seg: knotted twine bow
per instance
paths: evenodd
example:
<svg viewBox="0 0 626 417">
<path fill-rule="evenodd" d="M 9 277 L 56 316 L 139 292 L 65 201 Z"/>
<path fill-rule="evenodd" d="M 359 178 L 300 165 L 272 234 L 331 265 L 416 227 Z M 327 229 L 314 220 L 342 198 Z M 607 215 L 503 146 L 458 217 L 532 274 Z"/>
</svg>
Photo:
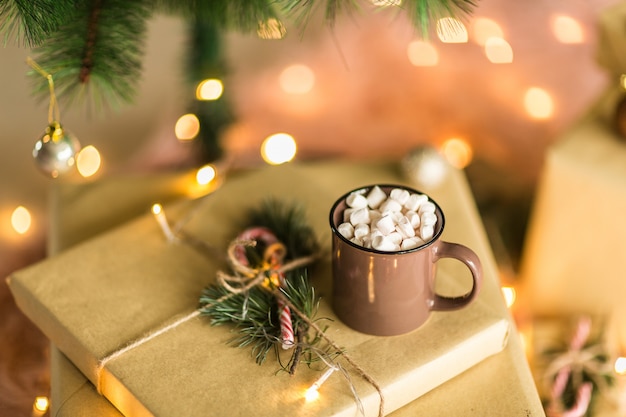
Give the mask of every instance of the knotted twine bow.
<svg viewBox="0 0 626 417">
<path fill-rule="evenodd" d="M 281 303 L 286 306 L 299 317 L 346 360 L 358 373 L 361 377 L 375 388 L 379 395 L 379 417 L 384 416 L 384 396 L 381 388 L 375 380 L 348 355 L 345 351 L 326 335 L 322 329 L 290 301 L 281 290 L 281 278 L 285 272 L 310 264 L 316 259 L 316 255 L 306 256 L 294 259 L 286 263 L 282 263 L 286 253 L 286 249 L 282 243 L 269 241 L 269 246 L 265 249 L 260 267 L 253 268 L 248 265 L 247 260 L 243 255 L 242 248 L 256 246 L 257 240 L 236 239 L 229 245 L 227 253 L 229 263 L 236 275 L 230 275 L 218 270 L 217 275 L 218 283 L 230 292 L 215 301 L 217 303 L 237 294 L 242 294 L 257 286 L 270 291 L 277 299 Z"/>
<path fill-rule="evenodd" d="M 605 362 L 600 359 L 604 353 L 603 346 L 599 343 L 585 347 L 591 330 L 591 319 L 585 316 L 578 321 L 575 332 L 568 346 L 568 350 L 557 356 L 546 369 L 546 377 L 554 381 L 551 388 L 549 405 L 546 411 L 549 417 L 582 417 L 588 410 L 592 395 L 594 382 L 600 392 L 607 388 L 607 382 L 601 377 L 609 372 Z M 576 398 L 574 404 L 568 408 L 564 405 L 563 396 L 569 380 L 576 391 Z M 592 382 L 584 380 L 584 373 Z"/>
</svg>

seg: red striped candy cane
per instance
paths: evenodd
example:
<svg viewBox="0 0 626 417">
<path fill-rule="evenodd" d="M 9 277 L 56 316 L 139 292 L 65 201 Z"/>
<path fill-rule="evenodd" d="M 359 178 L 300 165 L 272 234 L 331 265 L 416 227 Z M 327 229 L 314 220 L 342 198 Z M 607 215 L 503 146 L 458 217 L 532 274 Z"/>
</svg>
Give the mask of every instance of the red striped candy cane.
<svg viewBox="0 0 626 417">
<path fill-rule="evenodd" d="M 295 344 L 295 340 L 290 309 L 279 297 L 278 302 L 279 315 L 281 332 L 282 348 L 286 350 L 292 348 Z"/>
</svg>

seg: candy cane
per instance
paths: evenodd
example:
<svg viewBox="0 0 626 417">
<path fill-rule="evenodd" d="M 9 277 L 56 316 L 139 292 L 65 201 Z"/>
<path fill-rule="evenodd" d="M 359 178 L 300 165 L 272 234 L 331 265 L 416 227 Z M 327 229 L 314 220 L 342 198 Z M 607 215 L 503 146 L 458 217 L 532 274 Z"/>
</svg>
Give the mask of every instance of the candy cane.
<svg viewBox="0 0 626 417">
<path fill-rule="evenodd" d="M 291 312 L 288 306 L 279 298 L 278 301 L 278 307 L 280 319 L 281 337 L 282 343 L 282 347 L 285 351 L 291 348 L 295 345 L 295 338 L 293 329 L 291 316 Z"/>
<path fill-rule="evenodd" d="M 292 321 L 290 308 L 278 298 L 278 308 L 280 328 L 281 334 L 282 348 L 286 350 L 292 348 L 295 344 L 295 338 Z M 254 240 L 261 241 L 267 245 L 278 243 L 278 239 L 269 229 L 262 227 L 253 227 L 246 230 L 239 235 L 237 239 L 244 240 Z M 235 248 L 235 255 L 238 261 L 247 266 L 250 265 L 245 255 L 245 248 L 240 245 Z M 278 272 L 280 285 L 284 284 L 284 278 L 283 274 Z M 278 261 L 276 258 L 269 261 Z M 273 266 L 278 268 L 278 264 Z"/>
</svg>

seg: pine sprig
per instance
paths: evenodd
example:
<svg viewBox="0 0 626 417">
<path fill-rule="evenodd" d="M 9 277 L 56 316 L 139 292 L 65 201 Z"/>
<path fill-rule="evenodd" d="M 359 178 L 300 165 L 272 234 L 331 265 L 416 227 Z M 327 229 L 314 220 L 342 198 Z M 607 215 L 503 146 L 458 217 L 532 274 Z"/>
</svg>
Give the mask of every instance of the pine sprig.
<svg viewBox="0 0 626 417">
<path fill-rule="evenodd" d="M 13 39 L 18 44 L 26 45 L 31 48 L 39 45 L 64 23 L 74 19 L 74 8 L 75 2 L 71 0 L 0 0 L 0 32 L 4 32 L 4 46 Z"/>
<path fill-rule="evenodd" d="M 253 356 L 258 364 L 264 363 L 270 351 L 275 350 L 280 364 L 280 355 L 277 349 L 280 343 L 281 332 L 277 296 L 284 296 L 294 307 L 311 321 L 315 320 L 319 305 L 319 301 L 308 276 L 310 267 L 301 267 L 284 272 L 285 286 L 274 289 L 261 286 L 256 286 L 244 293 L 232 294 L 229 289 L 217 283 L 207 286 L 199 298 L 203 315 L 209 316 L 212 325 L 232 324 L 237 335 L 230 340 L 230 344 L 240 347 L 251 347 Z M 303 209 L 295 204 L 289 205 L 274 199 L 267 199 L 258 207 L 250 210 L 247 214 L 242 231 L 249 227 L 262 227 L 270 230 L 287 249 L 285 262 L 299 258 L 314 255 L 319 247 L 310 226 L 305 222 Z M 296 345 L 287 364 L 281 367 L 292 374 L 299 362 L 303 360 L 308 363 L 314 361 L 318 356 L 312 354 L 312 347 L 320 344 L 321 340 L 318 335 L 309 336 L 309 323 L 298 315 L 292 313 L 292 322 L 296 337 Z M 251 265 L 257 265 L 262 257 L 263 246 L 259 244 L 247 253 L 247 257 Z"/>
<path fill-rule="evenodd" d="M 89 92 L 97 109 L 107 105 L 117 106 L 132 101 L 136 87 L 140 79 L 144 40 L 146 33 L 146 24 L 150 11 L 148 0 L 90 0 L 76 3 L 76 17 L 63 25 L 40 47 L 35 50 L 36 60 L 45 70 L 53 75 L 58 96 L 68 101 L 84 99 Z M 42 82 L 38 91 L 45 93 L 45 87 Z"/>
<path fill-rule="evenodd" d="M 422 36 L 427 37 L 428 33 L 431 28 L 431 23 L 443 17 L 453 17 L 459 19 L 463 19 L 470 15 L 476 6 L 476 0 L 441 0 L 437 1 L 429 0 L 412 0 L 403 2 L 403 8 L 416 29 L 421 30 Z M 454 31 L 454 27 L 449 29 Z"/>
</svg>

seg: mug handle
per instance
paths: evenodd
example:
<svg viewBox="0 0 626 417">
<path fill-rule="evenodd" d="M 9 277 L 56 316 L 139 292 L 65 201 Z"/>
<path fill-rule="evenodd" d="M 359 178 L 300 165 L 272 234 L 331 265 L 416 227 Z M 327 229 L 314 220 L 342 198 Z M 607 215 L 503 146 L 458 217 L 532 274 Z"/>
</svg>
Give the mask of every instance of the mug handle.
<svg viewBox="0 0 626 417">
<path fill-rule="evenodd" d="M 441 241 L 434 249 L 434 257 L 433 262 L 437 262 L 440 258 L 453 258 L 459 260 L 467 266 L 471 273 L 473 282 L 472 289 L 464 295 L 453 297 L 443 296 L 436 294 L 434 295 L 433 304 L 430 310 L 447 311 L 459 309 L 471 303 L 477 296 L 482 285 L 482 265 L 477 255 L 469 248 L 460 244 Z"/>
</svg>

